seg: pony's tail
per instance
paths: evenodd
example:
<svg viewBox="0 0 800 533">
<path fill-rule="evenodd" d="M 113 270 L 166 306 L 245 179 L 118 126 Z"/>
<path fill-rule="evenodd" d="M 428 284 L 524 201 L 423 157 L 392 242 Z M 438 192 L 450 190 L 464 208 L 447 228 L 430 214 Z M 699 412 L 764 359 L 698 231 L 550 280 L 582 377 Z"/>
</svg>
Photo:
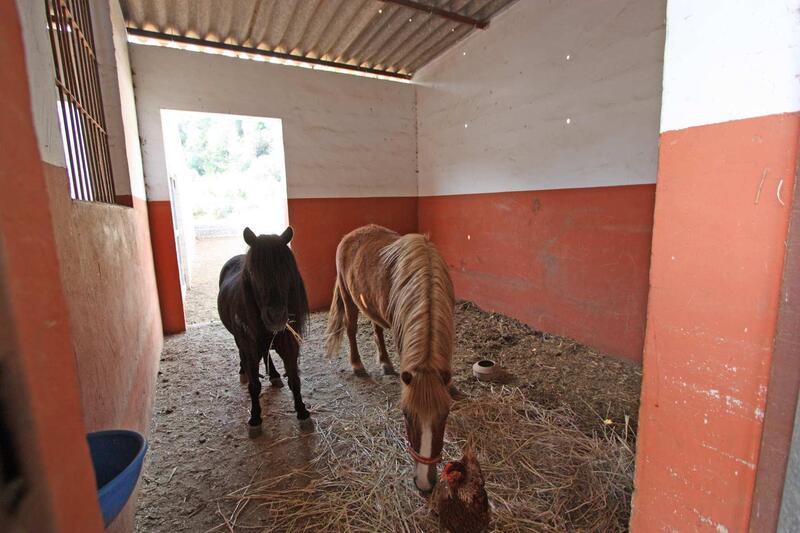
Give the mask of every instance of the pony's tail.
<svg viewBox="0 0 800 533">
<path fill-rule="evenodd" d="M 325 335 L 325 346 L 326 352 L 329 357 L 333 357 L 338 354 L 344 329 L 344 318 L 345 320 L 344 305 L 339 280 L 337 279 L 334 289 L 332 302 L 330 307 Z"/>
</svg>

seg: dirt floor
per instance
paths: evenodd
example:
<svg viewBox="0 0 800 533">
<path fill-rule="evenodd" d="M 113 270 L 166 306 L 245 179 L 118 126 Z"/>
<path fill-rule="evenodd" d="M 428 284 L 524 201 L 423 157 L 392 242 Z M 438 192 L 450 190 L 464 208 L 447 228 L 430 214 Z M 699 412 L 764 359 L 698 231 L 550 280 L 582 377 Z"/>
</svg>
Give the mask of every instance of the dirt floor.
<svg viewBox="0 0 800 533">
<path fill-rule="evenodd" d="M 234 237 L 220 237 L 196 239 L 195 244 L 195 252 L 192 264 L 192 274 L 191 287 L 187 290 L 185 306 L 187 324 L 200 324 L 218 320 L 218 316 L 216 307 L 217 299 L 219 273 L 224 263 L 234 255 L 245 253 L 246 247 L 241 236 Z"/>
<path fill-rule="evenodd" d="M 536 331 L 512 318 L 496 313 L 486 313 L 470 302 L 459 302 L 456 311 L 457 342 L 454 355 L 454 380 L 461 391 L 477 394 L 485 385 L 473 379 L 470 369 L 475 361 L 486 358 L 496 361 L 512 377 L 506 382 L 521 388 L 527 398 L 546 408 L 568 407 L 577 415 L 576 425 L 588 434 L 599 429 L 600 425 L 612 425 L 624 433 L 627 416 L 628 440 L 633 444 L 637 425 L 642 367 L 597 352 L 570 339 Z"/>
<path fill-rule="evenodd" d="M 306 465 L 315 455 L 318 441 L 326 413 L 347 413 L 365 405 L 396 405 L 399 389 L 397 378 L 382 376 L 379 365 L 368 355 L 374 352 L 370 325 L 363 321 L 359 329 L 359 344 L 370 379 L 354 377 L 344 353 L 338 359 L 328 359 L 321 349 L 326 313 L 314 313 L 311 318 L 300 361 L 304 399 L 313 417 L 302 425 L 295 419 L 289 388 L 271 388 L 266 380 L 262 398 L 264 435 L 253 439 L 248 436 L 249 399 L 245 388 L 239 384 L 238 355 L 232 338 L 217 319 L 215 308 L 216 291 L 206 275 L 204 284 L 196 282 L 187 300 L 193 324 L 186 333 L 167 338 L 159 372 L 155 412 L 150 435 L 150 447 L 142 478 L 135 530 L 141 532 L 230 530 L 223 517 L 231 517 L 237 502 L 224 496 L 255 481 L 276 477 Z M 486 313 L 469 302 L 460 302 L 456 312 L 457 342 L 453 360 L 454 381 L 461 392 L 473 398 L 485 393 L 489 385 L 477 382 L 471 376 L 471 365 L 480 358 L 493 358 L 513 376 L 509 381 L 523 390 L 528 398 L 545 407 L 568 406 L 575 414 L 575 424 L 585 433 L 617 431 L 634 444 L 641 374 L 639 367 L 603 355 L 567 339 L 540 333 L 503 315 Z M 238 514 L 236 530 L 257 530 L 269 524 L 255 504 Z M 206 247 L 197 255 L 212 264 L 229 251 Z M 391 339 L 387 339 L 394 364 L 399 367 Z M 278 369 L 283 370 L 278 356 L 272 355 Z"/>
</svg>

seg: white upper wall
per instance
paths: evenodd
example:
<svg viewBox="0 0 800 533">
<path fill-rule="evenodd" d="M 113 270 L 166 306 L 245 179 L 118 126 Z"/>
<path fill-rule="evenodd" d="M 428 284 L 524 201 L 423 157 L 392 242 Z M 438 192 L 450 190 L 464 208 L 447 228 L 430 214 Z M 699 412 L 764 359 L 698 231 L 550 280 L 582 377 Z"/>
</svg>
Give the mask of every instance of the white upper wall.
<svg viewBox="0 0 800 533">
<path fill-rule="evenodd" d="M 33 118 L 39 146 L 40 156 L 44 162 L 57 166 L 66 167 L 66 163 L 58 116 L 58 96 L 55 83 L 55 73 L 50 39 L 47 26 L 47 18 L 44 1 L 18 0 L 16 2 L 22 30 Z"/>
<path fill-rule="evenodd" d="M 126 26 L 120 5 L 118 0 L 91 0 L 90 4 L 101 91 L 116 195 L 132 195 L 144 200 L 145 192 L 135 104 L 128 51 Z"/>
<path fill-rule="evenodd" d="M 127 162 L 127 168 L 130 194 L 141 199 L 145 199 L 145 187 L 141 149 L 132 75 L 128 47 L 126 23 L 118 0 L 108 0 L 110 5 L 110 17 L 112 24 L 112 36 L 113 42 L 118 91 L 117 95 L 120 108 L 122 130 L 124 137 L 125 151 L 124 155 Z M 118 189 L 117 194 L 126 194 Z"/>
<path fill-rule="evenodd" d="M 669 0 L 667 12 L 668 31 L 666 40 L 661 131 L 684 129 L 688 127 L 800 110 L 800 0 Z"/>
<path fill-rule="evenodd" d="M 655 183 L 656 179 L 666 0 L 522 0 L 493 20 L 487 31 L 478 31 L 416 74 L 418 92 L 419 194 L 423 196 Z"/>
<path fill-rule="evenodd" d="M 229 57 L 146 45 L 130 45 L 130 55 L 133 69 L 148 200 L 165 200 L 169 198 L 160 111 L 164 109 L 221 113 L 282 119 L 289 198 L 412 196 L 417 194 L 415 126 L 415 91 L 412 85 Z"/>
<path fill-rule="evenodd" d="M 112 167 L 117 195 L 131 194 L 144 198 L 144 188 L 132 85 L 127 53 L 125 26 L 118 0 L 91 0 L 90 4 L 95 45 L 98 61 L 98 70 L 101 86 Z M 55 72 L 44 1 L 17 0 L 17 7 L 21 22 L 33 116 L 41 158 L 46 163 L 62 167 L 67 166 L 58 117 L 58 95 L 55 83 Z"/>
</svg>

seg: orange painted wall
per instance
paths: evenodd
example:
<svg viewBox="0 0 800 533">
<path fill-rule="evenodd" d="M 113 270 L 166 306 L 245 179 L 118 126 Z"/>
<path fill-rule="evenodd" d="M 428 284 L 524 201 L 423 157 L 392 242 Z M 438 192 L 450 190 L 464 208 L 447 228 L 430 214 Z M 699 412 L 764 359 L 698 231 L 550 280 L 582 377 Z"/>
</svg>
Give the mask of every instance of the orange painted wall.
<svg viewBox="0 0 800 533">
<path fill-rule="evenodd" d="M 633 508 L 632 529 L 643 532 L 674 529 L 747 531 L 776 323 L 791 198 L 796 173 L 800 114 L 784 114 L 697 127 L 661 134 L 649 302 Z M 780 179 L 783 203 L 777 198 Z"/>
<path fill-rule="evenodd" d="M 159 300 L 163 330 L 167 334 L 179 333 L 185 331 L 186 327 L 177 251 L 174 233 L 174 227 L 171 204 L 168 199 L 163 201 L 148 201 L 147 205 L 149 217 L 152 252 L 154 258 Z"/>
<path fill-rule="evenodd" d="M 295 231 L 292 247 L 304 279 L 311 308 L 316 310 L 327 309 L 330 304 L 336 274 L 335 259 L 336 247 L 343 236 L 358 227 L 371 223 L 382 225 L 401 233 L 415 232 L 417 228 L 417 197 L 375 197 L 371 198 L 340 198 L 288 199 L 289 221 Z"/>
<path fill-rule="evenodd" d="M 644 336 L 653 205 L 655 188 L 651 185 L 422 197 L 419 204 L 419 231 L 430 235 L 449 265 L 458 297 L 474 301 L 483 307 L 515 317 L 538 329 L 568 336 L 608 353 L 640 362 Z"/>
<path fill-rule="evenodd" d="M 100 531 L 102 526 L 82 416 L 78 377 L 70 330 L 69 313 L 63 293 L 46 185 L 33 123 L 20 25 L 15 2 L 0 2 L 0 56 L 3 97 L 0 101 L 0 144 L 3 148 L 3 163 L 0 167 L 0 275 L 0 355 L 4 384 L 0 394 L 8 411 L 27 484 L 27 495 L 23 496 L 17 522 L 0 526 L 27 531 Z"/>
<path fill-rule="evenodd" d="M 417 228 L 417 197 L 372 197 L 368 198 L 342 198 L 288 199 L 289 221 L 295 231 L 292 247 L 304 278 L 311 308 L 317 310 L 327 309 L 330 303 L 335 277 L 335 252 L 339 241 L 346 233 L 365 224 L 374 223 L 386 226 L 401 233 L 415 232 Z M 173 226 L 171 206 L 169 201 L 148 201 L 148 208 L 160 306 L 164 332 L 168 334 L 182 332 L 186 328 Z"/>
<path fill-rule="evenodd" d="M 134 208 L 90 202 L 78 202 L 70 199 L 65 168 L 44 164 L 45 168 L 62 279 L 71 317 L 71 327 L 81 385 L 84 415 L 88 431 L 121 427 L 147 432 L 154 393 L 155 378 L 162 341 L 160 318 L 150 244 L 147 212 L 143 200 L 135 199 Z"/>
<path fill-rule="evenodd" d="M 800 304 L 800 215 L 800 192 L 796 183 L 791 208 L 792 212 L 786 242 L 786 252 L 778 316 L 772 356 L 756 478 L 750 523 L 750 532 L 773 531 L 778 527 L 781 502 L 776 496 L 783 495 L 789 473 L 787 469 L 791 451 L 791 443 L 800 392 Z"/>
<path fill-rule="evenodd" d="M 154 401 L 156 377 L 163 338 L 150 241 L 147 209 L 144 200 L 134 197 L 129 198 L 133 208 L 89 202 L 77 202 L 70 199 L 65 168 L 44 164 L 62 280 L 69 309 L 72 337 L 80 384 L 82 409 L 87 431 L 115 428 L 133 429 L 147 435 Z M 130 531 L 137 499 L 135 495 L 110 527 L 110 531 Z"/>
</svg>

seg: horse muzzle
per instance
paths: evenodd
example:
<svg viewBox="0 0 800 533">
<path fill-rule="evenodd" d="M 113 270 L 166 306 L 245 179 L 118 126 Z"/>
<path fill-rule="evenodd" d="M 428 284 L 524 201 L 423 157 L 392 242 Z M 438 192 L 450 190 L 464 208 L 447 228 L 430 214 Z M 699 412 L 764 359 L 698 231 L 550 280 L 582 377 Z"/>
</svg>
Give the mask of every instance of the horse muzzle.
<svg viewBox="0 0 800 533">
<path fill-rule="evenodd" d="M 423 433 L 422 439 L 425 440 L 425 433 L 427 432 L 427 451 L 422 450 L 418 451 L 414 448 L 409 422 L 406 416 L 405 423 L 407 436 L 409 443 L 407 450 L 414 462 L 414 475 L 413 480 L 415 488 L 421 493 L 426 494 L 431 492 L 436 482 L 437 463 L 441 462 L 441 453 L 434 456 L 427 456 L 426 453 L 430 453 L 432 441 L 431 428 L 429 427 Z"/>
<path fill-rule="evenodd" d="M 415 489 L 422 495 L 427 496 L 431 494 L 435 486 L 436 480 L 434 479 L 429 488 L 421 488 L 417 483 L 416 477 L 412 477 L 412 482 Z"/>
<path fill-rule="evenodd" d="M 275 334 L 279 333 L 285 330 L 286 328 L 286 323 L 282 324 L 284 325 L 267 325 L 265 326 L 270 333 Z"/>
<path fill-rule="evenodd" d="M 273 333 L 277 333 L 284 330 L 289 320 L 289 313 L 285 307 L 272 307 L 264 305 L 260 312 L 261 320 L 267 330 Z"/>
</svg>

